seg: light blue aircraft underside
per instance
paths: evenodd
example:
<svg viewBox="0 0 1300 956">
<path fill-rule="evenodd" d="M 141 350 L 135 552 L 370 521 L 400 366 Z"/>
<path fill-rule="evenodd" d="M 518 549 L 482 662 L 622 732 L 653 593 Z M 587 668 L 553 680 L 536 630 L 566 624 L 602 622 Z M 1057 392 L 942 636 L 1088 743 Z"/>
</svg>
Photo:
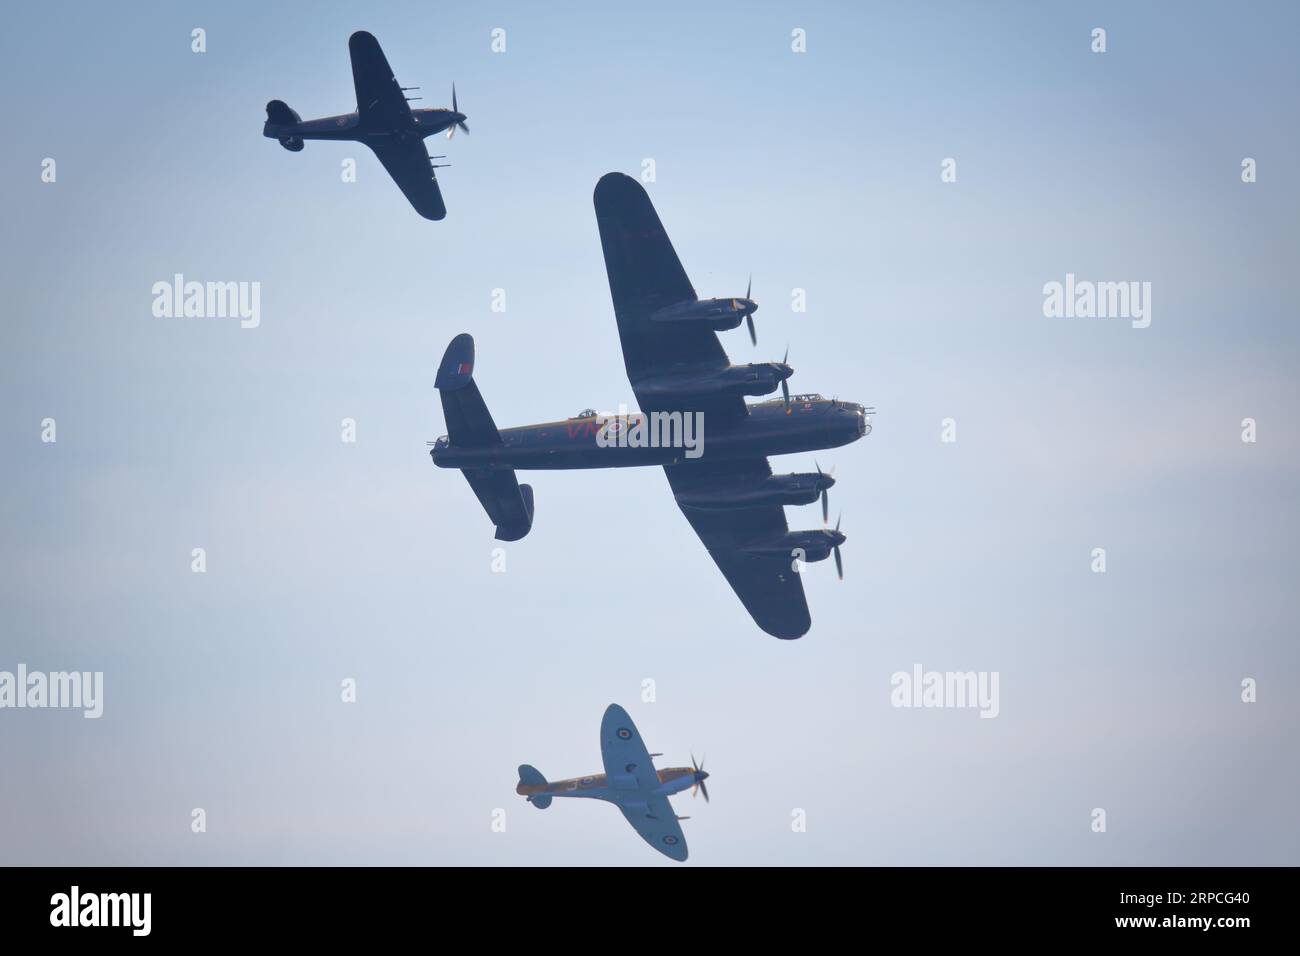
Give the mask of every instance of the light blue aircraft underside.
<svg viewBox="0 0 1300 956">
<path fill-rule="evenodd" d="M 610 704 L 602 720 L 600 738 L 605 773 L 549 783 L 536 768 L 526 764 L 519 767 L 518 793 L 539 809 L 546 809 L 555 797 L 593 798 L 613 803 L 647 843 L 673 860 L 685 861 L 689 853 L 679 820 L 668 799 L 671 795 L 690 788 L 699 788 L 708 801 L 708 793 L 704 783 L 709 775 L 692 760 L 692 766 L 656 770 L 650 753 L 627 712 L 617 704 Z"/>
</svg>

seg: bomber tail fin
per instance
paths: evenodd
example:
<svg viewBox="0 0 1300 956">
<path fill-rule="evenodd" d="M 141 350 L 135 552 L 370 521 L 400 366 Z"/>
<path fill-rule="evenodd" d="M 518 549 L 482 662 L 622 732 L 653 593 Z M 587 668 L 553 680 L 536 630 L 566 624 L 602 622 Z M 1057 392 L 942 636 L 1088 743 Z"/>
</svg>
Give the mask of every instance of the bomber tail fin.
<svg viewBox="0 0 1300 956">
<path fill-rule="evenodd" d="M 534 767 L 525 764 L 518 768 L 520 780 L 517 786 L 517 793 L 525 795 L 527 800 L 540 810 L 548 807 L 552 801 L 552 796 L 541 792 L 534 792 L 539 788 L 544 788 L 548 785 L 545 777 Z"/>
<path fill-rule="evenodd" d="M 435 380 L 444 410 L 450 445 L 461 448 L 488 447 L 501 444 L 500 434 L 472 377 L 474 361 L 474 342 L 467 332 L 454 337 L 445 352 Z M 519 484 L 512 469 L 464 468 L 463 473 L 495 526 L 497 540 L 518 541 L 530 531 L 533 522 L 534 502 L 532 486 Z"/>
</svg>

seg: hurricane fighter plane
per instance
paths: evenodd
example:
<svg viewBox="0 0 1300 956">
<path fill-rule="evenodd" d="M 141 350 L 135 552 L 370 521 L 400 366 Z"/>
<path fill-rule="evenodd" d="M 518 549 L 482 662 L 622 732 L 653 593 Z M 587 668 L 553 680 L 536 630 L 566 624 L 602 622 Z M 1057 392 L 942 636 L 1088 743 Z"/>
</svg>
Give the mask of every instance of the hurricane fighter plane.
<svg viewBox="0 0 1300 956">
<path fill-rule="evenodd" d="M 689 788 L 694 796 L 696 789 L 709 801 L 706 781 L 710 775 L 692 758 L 692 766 L 656 770 L 652 758 L 663 754 L 650 754 L 628 713 L 618 704 L 610 704 L 601 722 L 600 741 L 604 773 L 550 783 L 536 768 L 526 764 L 518 768 L 519 777 L 516 792 L 538 809 L 546 809 L 556 797 L 592 798 L 616 804 L 629 823 L 648 844 L 670 858 L 679 862 L 687 859 L 687 846 L 679 821 L 690 818 L 676 816 L 668 798 Z"/>
<path fill-rule="evenodd" d="M 448 433 L 431 444 L 435 466 L 461 469 L 503 541 L 519 540 L 531 530 L 534 512 L 533 488 L 516 480 L 516 470 L 662 466 L 679 507 L 758 626 L 778 638 L 802 637 L 812 623 L 798 567 L 834 556 L 839 576 L 843 576 L 840 547 L 846 539 L 839 526 L 827 527 L 827 492 L 835 480 L 824 471 L 773 475 L 767 456 L 828 449 L 855 441 L 870 432 L 869 408 L 815 394 L 791 395 L 787 381 L 793 372 L 786 361 L 731 365 L 716 333 L 751 319 L 757 305 L 748 298 L 699 300 L 643 187 L 629 176 L 611 172 L 600 179 L 594 191 L 595 208 L 626 370 L 642 413 L 611 420 L 589 409 L 568 420 L 498 430 L 473 380 L 474 344 L 468 333 L 455 337 L 446 350 L 435 381 L 445 413 Z M 687 416 L 700 416 L 706 434 L 695 455 L 679 442 L 644 444 L 610 439 L 611 430 L 630 435 L 657 421 L 661 435 L 687 423 Z M 783 508 L 822 501 L 823 528 L 791 532 Z M 779 391 L 782 397 L 748 405 L 744 398 Z"/>
<path fill-rule="evenodd" d="M 422 140 L 445 130 L 450 140 L 458 128 L 467 133 L 466 116 L 458 110 L 454 83 L 451 108 L 411 108 L 409 103 L 420 98 L 405 95 L 416 87 L 400 87 L 375 36 L 360 30 L 348 39 L 358 109 L 352 113 L 305 121 L 281 99 L 268 102 L 264 136 L 278 140 L 285 149 L 296 152 L 303 150 L 306 140 L 361 141 L 372 150 L 417 212 L 426 219 L 443 220 L 447 211 L 436 179 L 434 160 L 446 157 L 429 155 Z"/>
</svg>

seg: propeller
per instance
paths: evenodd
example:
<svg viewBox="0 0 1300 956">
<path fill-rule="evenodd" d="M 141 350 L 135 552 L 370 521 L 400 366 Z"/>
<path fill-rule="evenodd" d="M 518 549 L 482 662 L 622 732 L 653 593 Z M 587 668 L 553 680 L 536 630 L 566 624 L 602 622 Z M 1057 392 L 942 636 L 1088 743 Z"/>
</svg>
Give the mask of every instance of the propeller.
<svg viewBox="0 0 1300 956">
<path fill-rule="evenodd" d="M 790 394 L 787 379 L 783 378 L 781 381 L 781 388 L 783 397 L 783 401 L 788 415 L 790 411 Z M 787 347 L 781 365 L 787 365 L 788 361 L 789 348 Z"/>
<path fill-rule="evenodd" d="M 821 501 L 823 516 L 823 521 L 824 525 L 828 524 L 828 487 L 823 487 L 821 491 Z M 824 474 L 820 468 L 819 464 L 815 461 L 815 465 L 820 479 Z"/>
<path fill-rule="evenodd" d="M 461 129 L 468 135 L 470 131 L 469 128 L 462 118 L 456 121 L 454 125 L 448 129 L 447 137 L 450 141 L 453 137 L 457 128 Z M 454 83 L 453 82 L 452 111 L 455 114 L 460 115 L 458 107 L 456 92 Z"/>
<path fill-rule="evenodd" d="M 746 313 L 747 328 L 751 339 L 751 343 L 756 346 L 756 332 L 753 319 L 753 311 L 752 309 Z M 751 273 L 746 292 L 746 300 L 750 300 L 752 288 L 752 275 Z"/>
<path fill-rule="evenodd" d="M 843 581 L 843 566 L 839 543 L 833 546 L 833 552 L 839 580 Z M 839 532 L 842 515 L 837 517 L 837 523 L 835 529 L 836 533 Z"/>
<path fill-rule="evenodd" d="M 691 757 L 694 774 L 694 785 L 692 789 L 692 797 L 694 797 L 697 789 L 702 792 L 706 802 L 709 802 L 709 795 L 704 781 L 710 776 L 703 769 L 703 764 L 697 765 L 694 757 L 692 753 Z"/>
</svg>

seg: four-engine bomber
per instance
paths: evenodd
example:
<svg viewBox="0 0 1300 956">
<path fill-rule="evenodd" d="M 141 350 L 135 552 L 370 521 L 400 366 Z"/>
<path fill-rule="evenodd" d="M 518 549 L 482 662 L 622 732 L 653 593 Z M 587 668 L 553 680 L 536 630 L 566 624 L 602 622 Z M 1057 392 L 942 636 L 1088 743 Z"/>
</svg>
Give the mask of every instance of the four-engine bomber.
<svg viewBox="0 0 1300 956">
<path fill-rule="evenodd" d="M 589 410 L 577 418 L 498 430 L 473 380 L 474 344 L 468 333 L 456 337 L 446 349 L 436 380 L 447 422 L 447 434 L 432 444 L 431 456 L 436 466 L 461 469 L 503 540 L 517 540 L 530 532 L 534 517 L 533 488 L 517 483 L 515 471 L 662 466 L 681 510 L 756 623 L 779 638 L 798 638 L 811 624 L 799 568 L 834 556 L 839 575 L 844 574 L 840 549 L 847 537 L 837 527 L 790 532 L 782 507 L 822 502 L 823 524 L 828 518 L 827 492 L 835 480 L 823 472 L 773 475 L 766 457 L 840 447 L 870 433 L 869 410 L 858 404 L 811 394 L 791 395 L 788 382 L 794 371 L 786 361 L 732 365 L 715 334 L 749 320 L 758 306 L 749 298 L 699 300 L 643 187 L 630 177 L 611 172 L 596 184 L 594 203 L 626 371 L 642 412 L 611 421 Z M 781 397 L 749 405 L 744 397 L 767 395 L 780 388 Z M 655 441 L 627 441 L 648 427 Z M 680 426 L 700 422 L 699 434 Z M 615 425 L 620 441 L 607 440 Z"/>
</svg>

